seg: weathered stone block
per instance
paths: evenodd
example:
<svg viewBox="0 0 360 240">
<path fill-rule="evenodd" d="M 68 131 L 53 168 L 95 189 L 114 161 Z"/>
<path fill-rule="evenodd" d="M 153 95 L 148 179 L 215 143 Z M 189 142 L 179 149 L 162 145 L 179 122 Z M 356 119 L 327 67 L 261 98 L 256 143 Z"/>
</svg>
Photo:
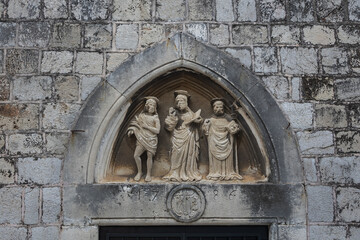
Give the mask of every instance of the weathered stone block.
<svg viewBox="0 0 360 240">
<path fill-rule="evenodd" d="M 314 113 L 313 107 L 311 103 L 295 103 L 285 102 L 281 105 L 289 119 L 292 127 L 298 129 L 303 129 L 312 128 L 313 111 Z"/>
<path fill-rule="evenodd" d="M 5 76 L 0 76 L 0 101 L 9 100 L 10 94 L 10 83 L 9 78 L 8 78 Z"/>
<path fill-rule="evenodd" d="M 341 153 L 352 153 L 352 152 L 356 153 L 360 152 L 360 131 L 340 131 L 342 132 L 337 132 L 335 136 L 336 137 L 336 141 L 337 151 Z"/>
<path fill-rule="evenodd" d="M 4 71 L 4 70 L 3 66 L 5 61 L 4 60 L 4 54 L 3 50 L 0 50 L 0 73 L 3 73 Z"/>
<path fill-rule="evenodd" d="M 6 153 L 5 152 L 5 143 L 6 145 L 5 139 L 5 135 L 0 134 L 0 154 Z"/>
<path fill-rule="evenodd" d="M 16 30 L 16 23 L 6 22 L 0 22 L 0 45 L 4 47 L 11 47 L 15 46 Z"/>
<path fill-rule="evenodd" d="M 144 21 L 151 20 L 151 13 L 153 0 L 115 0 L 113 4 L 114 4 L 114 11 L 112 15 L 113 20 L 132 21 Z"/>
<path fill-rule="evenodd" d="M 285 6 L 285 1 L 279 0 L 264 0 L 259 2 L 259 7 L 261 20 L 266 22 L 281 21 L 285 20 L 286 15 Z"/>
<path fill-rule="evenodd" d="M 308 216 L 310 221 L 315 222 L 332 222 L 334 217 L 333 198 L 333 194 L 332 187 L 328 186 L 307 186 L 306 188 L 308 196 Z"/>
<path fill-rule="evenodd" d="M 351 49 L 350 50 L 350 65 L 352 68 L 353 72 L 360 73 L 360 48 L 353 48 Z"/>
<path fill-rule="evenodd" d="M 317 182 L 317 174 L 316 163 L 316 159 L 314 158 L 303 158 L 304 170 L 305 178 L 307 182 Z"/>
<path fill-rule="evenodd" d="M 40 0 L 9 0 L 8 3 L 8 7 L 7 11 L 9 18 L 34 19 L 35 19 L 39 17 L 40 9 Z"/>
<path fill-rule="evenodd" d="M 48 76 L 35 76 L 31 77 L 20 77 L 14 78 L 13 83 L 13 96 L 15 100 L 42 100 L 49 99 L 51 98 L 52 90 L 52 78 Z"/>
<path fill-rule="evenodd" d="M 0 158 L 0 184 L 9 184 L 14 183 L 14 175 L 15 170 L 14 165 L 10 159 Z M 3 137 L 1 137 L 0 142 L 2 138 L 3 140 Z"/>
<path fill-rule="evenodd" d="M 277 239 L 288 240 L 302 240 L 307 239 L 306 230 L 306 226 L 298 225 L 279 225 L 278 228 L 278 234 L 279 238 Z"/>
<path fill-rule="evenodd" d="M 226 48 L 225 51 L 231 55 L 238 60 L 239 60 L 241 64 L 242 64 L 249 69 L 251 69 L 252 62 L 251 57 L 251 50 L 247 48 Z"/>
<path fill-rule="evenodd" d="M 349 20 L 354 21 L 360 21 L 360 2 L 357 0 L 349 0 L 348 3 Z"/>
<path fill-rule="evenodd" d="M 203 24 L 199 23 L 200 24 L 194 23 L 190 24 L 187 24 L 186 27 L 186 32 L 195 37 L 197 40 L 204 41 L 206 42 L 208 39 L 208 33 L 207 24 Z"/>
<path fill-rule="evenodd" d="M 214 3 L 216 3 L 212 0 L 188 0 L 189 18 L 190 20 L 194 20 L 198 21 L 203 20 L 208 20 L 210 21 L 214 19 L 214 13 L 213 9 L 215 9 Z"/>
<path fill-rule="evenodd" d="M 276 25 L 272 27 L 271 39 L 272 43 L 277 44 L 299 44 L 300 40 L 300 30 L 298 27 L 294 26 L 278 25 Z"/>
<path fill-rule="evenodd" d="M 185 20 L 186 15 L 185 2 L 184 0 L 157 0 L 156 3 L 156 18 L 161 21 L 180 21 Z"/>
<path fill-rule="evenodd" d="M 313 5 L 313 1 L 311 0 L 298 0 L 296 1 L 289 1 L 289 9 L 290 21 L 295 22 L 310 22 L 314 20 L 314 18 L 313 11 L 314 13 Z"/>
<path fill-rule="evenodd" d="M 328 157 L 320 159 L 320 168 L 321 178 L 322 182 L 331 183 L 352 184 L 356 184 L 360 183 L 360 174 L 359 176 L 360 168 L 360 157 L 352 156 L 354 157 Z"/>
<path fill-rule="evenodd" d="M 35 50 L 23 49 L 10 49 L 7 51 L 6 58 L 6 69 L 7 73 L 11 75 L 16 74 L 27 74 L 36 73 L 38 70 L 39 55 L 39 51 Z"/>
<path fill-rule="evenodd" d="M 104 49 L 111 48 L 112 34 L 112 25 L 110 24 L 95 24 L 93 25 L 88 25 L 85 27 L 84 46 L 85 48 L 100 49 Z"/>
<path fill-rule="evenodd" d="M 347 78 L 345 79 L 340 79 L 335 81 L 335 84 L 337 92 L 337 97 L 339 100 L 350 101 L 359 101 L 360 99 L 360 78 Z"/>
<path fill-rule="evenodd" d="M 16 240 L 22 240 L 26 239 L 27 235 L 27 229 L 24 227 L 20 227 L 4 226 L 0 226 L 0 240 L 9 240 L 7 239 Z"/>
<path fill-rule="evenodd" d="M 343 226 L 319 226 L 313 225 L 315 226 L 310 226 L 309 235 L 309 240 L 317 240 L 321 239 L 332 240 L 346 240 L 346 228 Z"/>
<path fill-rule="evenodd" d="M 166 38 L 170 38 L 172 37 L 176 34 L 180 32 L 183 32 L 183 24 L 178 23 L 180 24 L 173 23 L 175 24 L 165 24 L 165 36 Z"/>
<path fill-rule="evenodd" d="M 77 20 L 82 20 L 86 21 L 91 20 L 99 20 L 108 19 L 110 10 L 111 2 L 113 1 L 109 0 L 96 1 L 90 0 L 75 0 L 71 1 L 71 16 Z"/>
<path fill-rule="evenodd" d="M 360 128 L 360 104 L 350 104 L 348 108 L 349 108 L 349 118 L 351 125 L 351 127 L 358 128 Z"/>
<path fill-rule="evenodd" d="M 20 46 L 29 47 L 41 47 L 39 48 L 47 47 L 49 43 L 51 35 L 52 28 L 52 24 L 48 22 L 25 22 L 20 24 L 19 31 L 19 44 Z"/>
<path fill-rule="evenodd" d="M 40 192 L 39 188 L 25 188 L 24 201 L 24 211 L 25 209 L 24 222 L 26 224 L 37 224 L 39 221 L 39 209 L 40 203 L 39 205 Z"/>
<path fill-rule="evenodd" d="M 237 19 L 239 21 L 256 21 L 257 18 L 256 13 L 256 2 L 251 0 L 238 0 L 236 1 Z"/>
<path fill-rule="evenodd" d="M 315 107 L 315 124 L 317 128 L 326 127 L 339 128 L 348 126 L 347 125 L 347 117 L 346 113 L 345 106 L 338 105 L 322 104 L 317 104 Z"/>
<path fill-rule="evenodd" d="M 66 0 L 44 0 L 44 14 L 45 18 L 54 19 L 66 19 L 68 16 L 68 11 L 67 4 Z"/>
<path fill-rule="evenodd" d="M 350 44 L 359 44 L 360 42 L 360 29 L 358 25 L 343 25 L 338 28 L 338 36 L 339 40 L 341 43 Z"/>
<path fill-rule="evenodd" d="M 295 78 L 292 78 L 291 83 L 291 95 L 292 99 L 296 101 L 300 100 L 301 96 L 301 88 L 300 86 L 301 78 L 297 77 L 293 77 Z"/>
<path fill-rule="evenodd" d="M 8 188 L 4 187 L 0 189 L 0 223 L 2 224 L 6 223 L 11 224 L 20 224 L 21 222 L 21 205 L 22 189 L 19 187 L 14 187 Z"/>
<path fill-rule="evenodd" d="M 76 63 L 75 68 L 75 72 L 85 74 L 102 74 L 103 68 L 103 55 L 102 53 L 94 52 L 78 52 L 77 55 Z"/>
<path fill-rule="evenodd" d="M 127 53 L 108 53 L 106 56 L 106 68 L 107 72 L 111 72 L 115 70 L 116 68 L 117 67 L 126 60 L 129 56 L 129 54 Z"/>
<path fill-rule="evenodd" d="M 360 227 L 356 226 L 350 226 L 349 229 L 348 240 L 356 240 L 360 239 Z"/>
<path fill-rule="evenodd" d="M 63 155 L 66 153 L 67 149 L 67 145 L 69 137 L 69 134 L 67 133 L 56 132 L 52 132 L 50 133 L 46 133 L 45 138 L 46 136 L 46 143 L 45 148 L 46 146 L 46 152 L 53 154 Z"/>
<path fill-rule="evenodd" d="M 31 133 L 33 134 L 14 134 L 9 136 L 9 149 L 10 153 L 15 154 L 38 154 L 42 152 L 43 141 L 41 135 L 36 133 Z"/>
<path fill-rule="evenodd" d="M 75 120 L 79 110 L 80 109 L 80 105 L 76 104 L 58 103 L 59 104 L 47 104 L 44 106 L 43 119 L 43 127 L 46 129 L 71 129 L 71 127 Z"/>
<path fill-rule="evenodd" d="M 159 24 L 144 24 L 141 26 L 140 43 L 141 47 L 147 47 L 152 44 L 155 43 L 160 42 L 164 37 L 164 26 Z"/>
<path fill-rule="evenodd" d="M 32 238 L 33 240 L 37 239 L 46 240 L 58 240 L 60 232 L 58 227 L 56 226 L 49 226 L 45 227 L 32 227 L 31 230 L 32 234 Z"/>
<path fill-rule="evenodd" d="M 19 129 L 23 130 L 38 129 L 39 119 L 39 106 L 36 104 L 0 104 L 0 130 L 12 130 Z"/>
<path fill-rule="evenodd" d="M 317 77 L 318 78 L 312 77 L 303 77 L 302 80 L 302 90 L 304 99 L 309 100 L 330 100 L 334 98 L 334 81 L 332 78 L 324 77 L 325 78 Z"/>
<path fill-rule="evenodd" d="M 336 196 L 337 212 L 338 219 L 336 220 L 347 222 L 359 222 L 360 220 L 360 189 L 356 188 L 351 188 L 339 187 L 336 192 Z"/>
<path fill-rule="evenodd" d="M 137 24 L 122 24 L 117 26 L 116 35 L 116 48 L 119 49 L 127 49 L 134 50 L 137 48 L 139 39 L 138 28 L 139 28 Z"/>
<path fill-rule="evenodd" d="M 57 158 L 43 158 L 35 159 L 31 157 L 26 158 L 19 158 L 17 166 L 18 166 L 18 182 L 27 184 L 31 183 L 40 184 L 58 184 L 60 181 L 60 176 L 62 161 Z"/>
<path fill-rule="evenodd" d="M 233 4 L 232 0 L 215 0 L 216 2 L 216 20 L 219 21 L 234 21 L 234 15 Z"/>
<path fill-rule="evenodd" d="M 61 192 L 60 188 L 56 187 L 51 187 L 53 188 L 43 188 L 43 194 L 42 215 L 42 222 L 47 223 L 58 223 L 60 219 L 61 203 Z"/>
<path fill-rule="evenodd" d="M 98 239 L 98 228 L 95 226 L 80 227 L 76 227 L 72 226 L 73 227 L 63 227 L 61 233 L 61 240 L 66 240 L 74 238 L 74 239 L 79 240 L 94 240 Z"/>
<path fill-rule="evenodd" d="M 345 16 L 344 10 L 345 10 L 342 4 L 342 0 L 318 0 L 317 3 L 317 9 L 316 14 L 319 22 L 340 22 L 344 20 Z"/>
<path fill-rule="evenodd" d="M 233 43 L 237 45 L 248 45 L 266 43 L 268 42 L 268 38 L 267 27 L 262 25 L 234 25 L 232 31 L 233 39 Z"/>
<path fill-rule="evenodd" d="M 298 132 L 297 135 L 299 142 L 300 149 L 302 154 L 333 154 L 334 152 L 333 134 L 329 131 L 321 131 L 313 132 L 308 131 L 304 132 Z"/>
<path fill-rule="evenodd" d="M 54 25 L 54 28 L 50 44 L 51 47 L 70 48 L 76 48 L 80 47 L 81 39 L 81 26 L 78 24 L 67 23 L 63 23 L 59 22 Z"/>
<path fill-rule="evenodd" d="M 41 72 L 50 73 L 68 73 L 72 72 L 73 64 L 73 53 L 69 51 L 44 51 L 41 66 Z"/>
<path fill-rule="evenodd" d="M 255 47 L 254 50 L 254 64 L 255 72 L 268 73 L 278 72 L 278 67 L 277 50 L 275 47 Z"/>
<path fill-rule="evenodd" d="M 280 99 L 284 100 L 289 98 L 289 82 L 287 78 L 279 76 L 270 76 L 268 77 L 263 77 L 262 79 L 266 86 L 276 99 Z"/>
<path fill-rule="evenodd" d="M 285 47 L 280 49 L 280 53 L 283 73 L 292 74 L 309 74 L 313 73 L 313 74 L 318 72 L 317 55 L 316 49 L 312 48 L 287 48 Z"/>
<path fill-rule="evenodd" d="M 334 74 L 344 74 L 348 72 L 349 72 L 348 61 L 348 54 L 346 49 L 336 48 L 324 48 L 322 50 L 321 49 L 323 73 Z"/>
<path fill-rule="evenodd" d="M 81 100 L 85 100 L 92 92 L 98 85 L 101 81 L 102 79 L 99 77 L 93 76 L 89 77 L 85 76 L 81 78 Z"/>
<path fill-rule="evenodd" d="M 228 45 L 230 40 L 229 32 L 229 28 L 228 25 L 220 24 L 211 24 L 210 27 L 210 43 L 216 45 Z"/>
<path fill-rule="evenodd" d="M 78 101 L 79 99 L 79 78 L 76 76 L 58 76 L 55 81 L 55 98 L 61 101 L 71 102 L 72 101 Z"/>
<path fill-rule="evenodd" d="M 311 25 L 313 26 L 307 26 L 303 28 L 304 35 L 304 39 L 305 43 L 311 44 L 330 45 L 335 43 L 335 30 L 325 26 L 315 25 Z"/>
</svg>

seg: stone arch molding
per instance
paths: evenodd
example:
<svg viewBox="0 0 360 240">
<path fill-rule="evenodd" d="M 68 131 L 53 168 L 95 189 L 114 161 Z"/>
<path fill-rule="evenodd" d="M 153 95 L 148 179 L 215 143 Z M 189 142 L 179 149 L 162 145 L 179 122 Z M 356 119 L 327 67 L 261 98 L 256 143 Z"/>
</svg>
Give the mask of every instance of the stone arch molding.
<svg viewBox="0 0 360 240">
<path fill-rule="evenodd" d="M 112 148 L 119 128 L 131 103 L 131 98 L 134 93 L 157 77 L 177 68 L 187 68 L 207 76 L 226 90 L 231 93 L 240 101 L 252 119 L 257 123 L 259 135 L 263 137 L 261 144 L 268 158 L 271 175 L 271 182 L 280 184 L 303 183 L 303 174 L 296 140 L 288 122 L 275 101 L 262 84 L 259 79 L 237 61 L 223 52 L 199 42 L 190 36 L 180 33 L 165 41 L 157 44 L 134 56 L 122 64 L 109 76 L 105 82 L 101 83 L 88 99 L 73 129 L 82 131 L 74 131 L 70 141 L 69 148 L 64 167 L 64 184 L 85 184 L 100 183 L 110 162 Z"/>
</svg>

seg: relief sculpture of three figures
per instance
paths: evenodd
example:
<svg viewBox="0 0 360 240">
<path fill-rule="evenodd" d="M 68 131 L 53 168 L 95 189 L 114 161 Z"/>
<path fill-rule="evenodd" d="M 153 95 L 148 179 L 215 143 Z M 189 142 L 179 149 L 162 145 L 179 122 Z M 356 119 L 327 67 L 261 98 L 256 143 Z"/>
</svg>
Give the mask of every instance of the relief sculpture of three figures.
<svg viewBox="0 0 360 240">
<path fill-rule="evenodd" d="M 195 112 L 192 111 L 188 105 L 190 94 L 184 90 L 177 90 L 174 92 L 175 98 L 175 106 L 170 108 L 164 122 L 165 129 L 171 133 L 170 168 L 169 172 L 163 177 L 164 180 L 181 182 L 186 181 L 199 181 L 203 178 L 198 167 L 200 148 L 200 129 L 207 138 L 208 147 L 209 165 L 209 172 L 205 179 L 214 181 L 227 180 L 241 180 L 243 176 L 239 175 L 238 162 L 236 150 L 236 139 L 235 135 L 240 131 L 240 127 L 236 120 L 229 115 L 225 113 L 225 100 L 220 98 L 215 98 L 211 100 L 211 106 L 214 114 L 211 117 L 204 120 L 201 116 L 201 109 Z M 136 116 L 130 123 L 127 133 L 128 137 L 135 136 L 136 140 L 136 145 L 134 153 L 134 157 L 137 169 L 137 173 L 133 180 L 139 181 L 143 173 L 142 168 L 141 155 L 146 152 L 147 156 L 145 182 L 151 181 L 151 173 L 154 157 L 156 153 L 158 142 L 158 135 L 160 131 L 160 121 L 157 112 L 157 108 L 159 104 L 159 100 L 153 96 L 149 96 L 145 98 L 145 106 L 142 112 Z"/>
</svg>

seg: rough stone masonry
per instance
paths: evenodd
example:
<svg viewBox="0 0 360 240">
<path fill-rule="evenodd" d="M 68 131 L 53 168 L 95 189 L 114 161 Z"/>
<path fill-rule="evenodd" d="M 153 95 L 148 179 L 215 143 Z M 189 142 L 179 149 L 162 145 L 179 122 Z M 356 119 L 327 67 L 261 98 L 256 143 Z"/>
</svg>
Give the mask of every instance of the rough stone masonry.
<svg viewBox="0 0 360 240">
<path fill-rule="evenodd" d="M 64 226 L 63 209 L 63 162 L 71 135 L 71 126 L 76 120 L 84 103 L 93 90 L 106 79 L 107 75 L 128 58 L 179 32 L 184 32 L 194 36 L 198 40 L 229 54 L 258 76 L 283 110 L 297 136 L 305 174 L 304 181 L 307 197 L 307 226 L 290 225 L 279 229 L 279 239 L 360 239 L 360 22 L 360 0 L 85 0 L 2 0 L 0 7 L 0 239 L 52 239 L 97 239 L 97 226 L 83 225 Z"/>
</svg>

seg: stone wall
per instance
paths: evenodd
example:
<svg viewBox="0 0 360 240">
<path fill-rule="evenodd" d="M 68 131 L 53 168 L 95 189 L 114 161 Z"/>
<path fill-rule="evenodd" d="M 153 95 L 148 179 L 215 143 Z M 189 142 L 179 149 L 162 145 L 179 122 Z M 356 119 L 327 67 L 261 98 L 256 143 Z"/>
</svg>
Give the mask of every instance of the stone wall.
<svg viewBox="0 0 360 240">
<path fill-rule="evenodd" d="M 72 127 L 89 95 L 119 65 L 131 56 L 179 32 L 184 32 L 194 36 L 198 40 L 222 50 L 235 58 L 259 77 L 283 110 L 297 136 L 305 172 L 304 183 L 306 187 L 308 228 L 289 228 L 279 229 L 279 239 L 360 239 L 360 233 L 360 172 L 360 2 L 356 0 L 257 0 L 100 0 L 2 0 L 0 4 L 0 225 L 0 239 L 85 239 L 96 238 L 97 227 L 62 226 L 64 219 L 62 206 L 64 157 L 67 151 Z"/>
</svg>

